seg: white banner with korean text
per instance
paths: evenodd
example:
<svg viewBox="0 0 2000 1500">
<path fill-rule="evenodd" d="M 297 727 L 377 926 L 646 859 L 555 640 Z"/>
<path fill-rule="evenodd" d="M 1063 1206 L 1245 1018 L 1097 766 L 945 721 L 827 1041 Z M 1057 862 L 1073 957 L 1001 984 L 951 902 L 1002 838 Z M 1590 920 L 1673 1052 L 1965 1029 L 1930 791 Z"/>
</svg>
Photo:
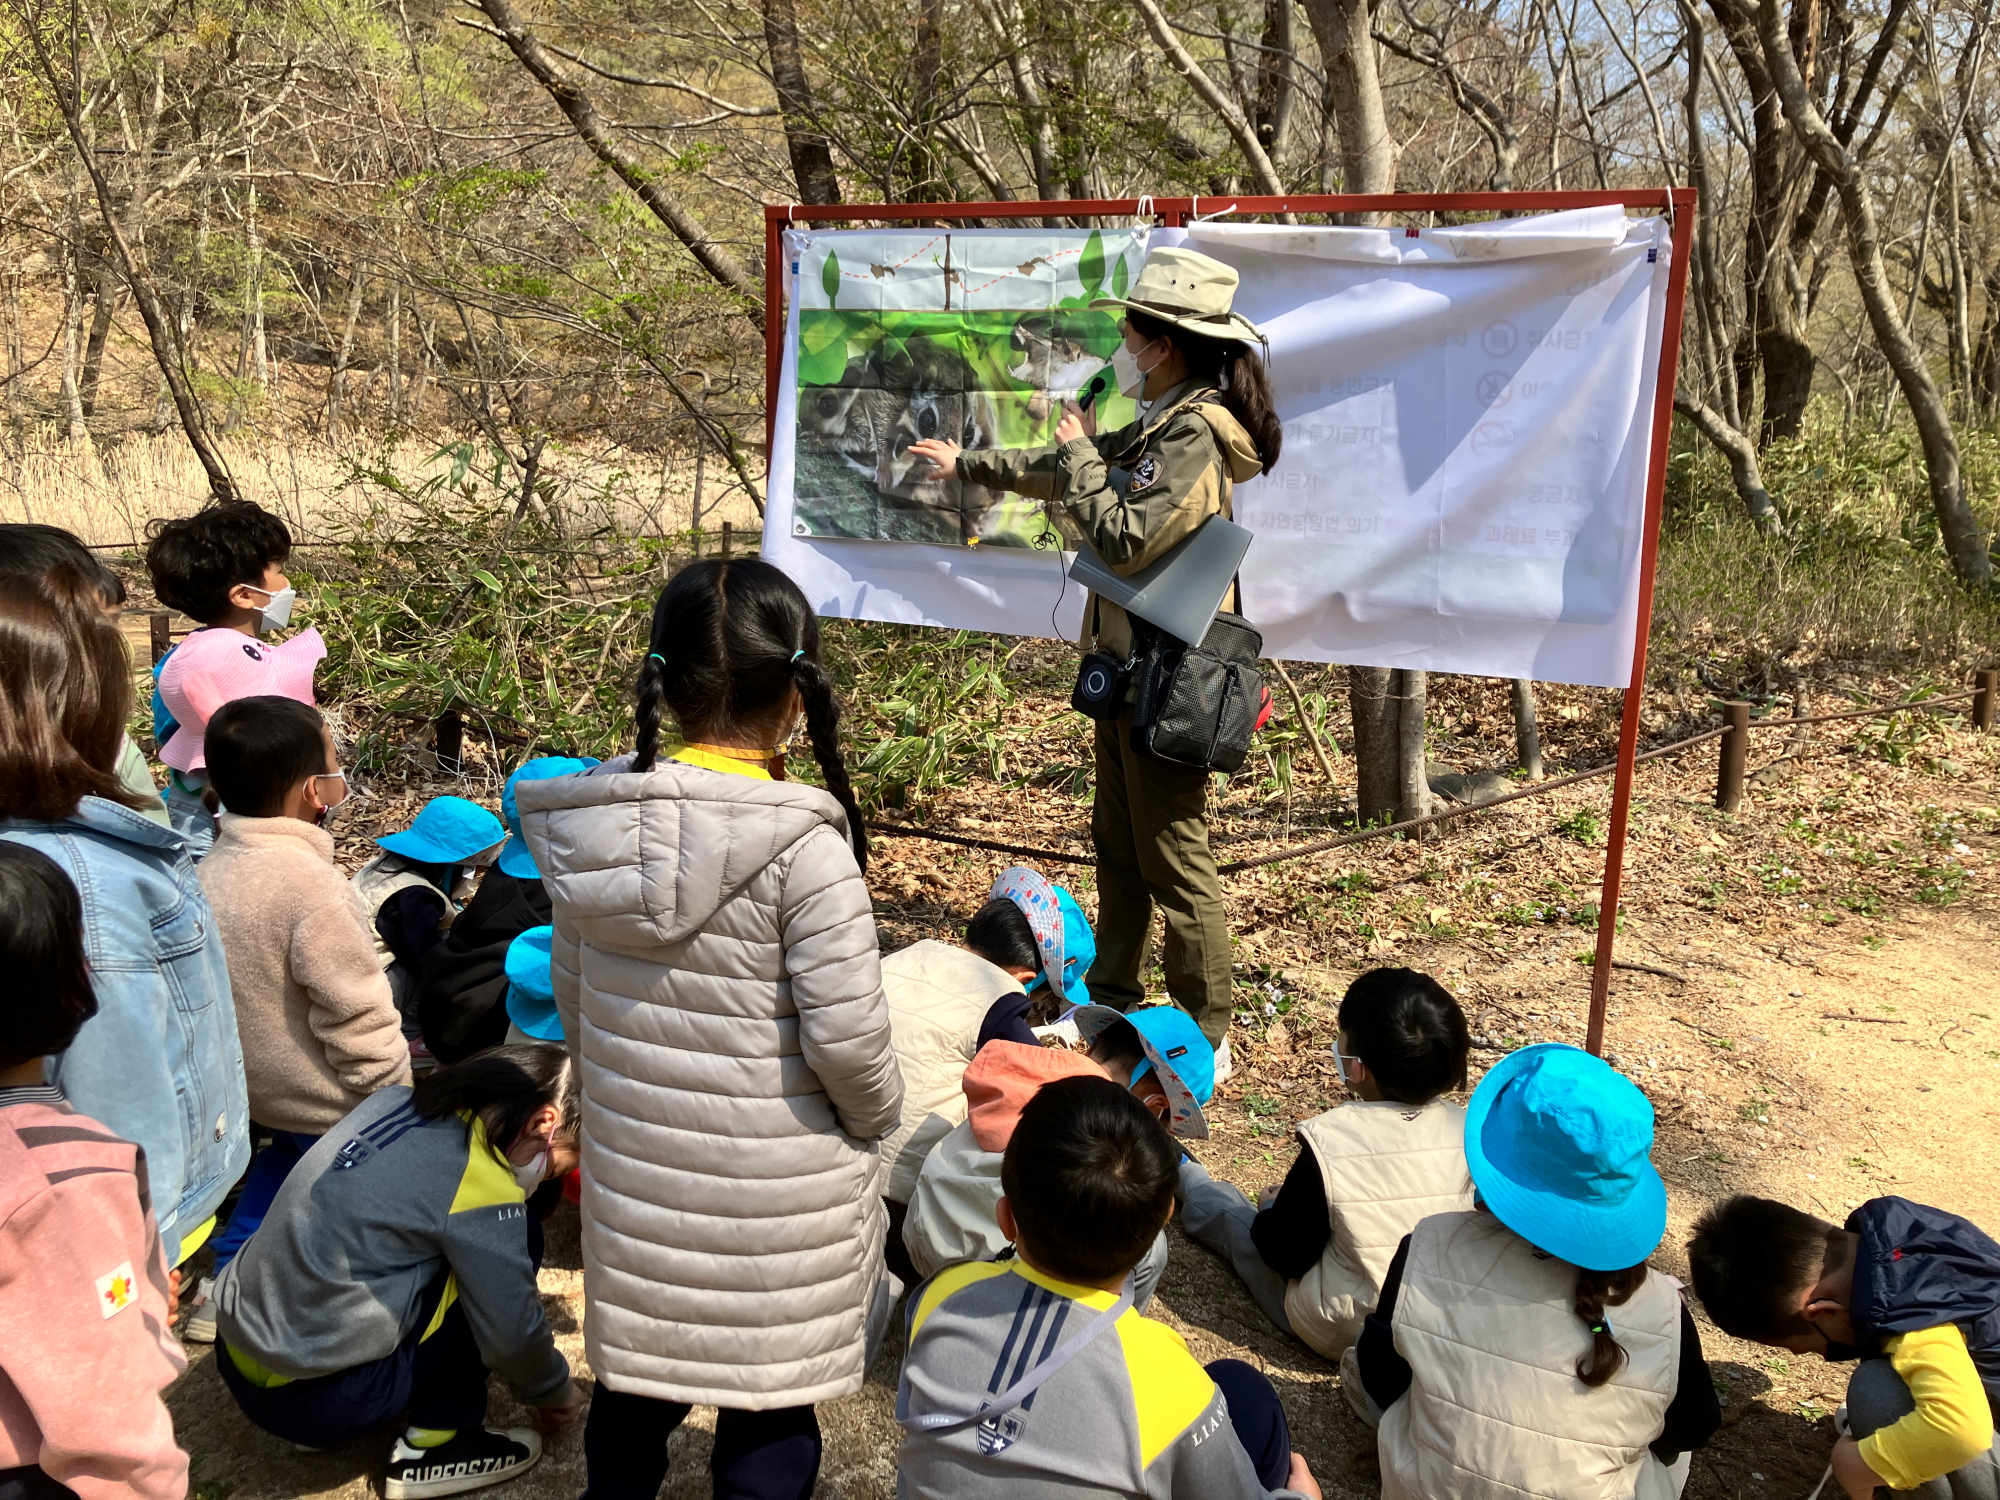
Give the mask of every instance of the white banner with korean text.
<svg viewBox="0 0 2000 1500">
<path fill-rule="evenodd" d="M 1612 686 L 1628 683 L 1635 640 L 1649 450 L 1669 272 L 1669 225 L 1610 206 L 1447 230 L 1309 228 L 1212 222 L 1151 232 L 1150 246 L 1184 243 L 1235 267 L 1242 276 L 1235 307 L 1264 329 L 1285 444 L 1273 472 L 1236 488 L 1233 514 L 1255 537 L 1242 571 L 1245 611 L 1264 635 L 1267 656 Z M 1077 590 L 1062 587 L 1051 552 L 811 536 L 793 513 L 800 348 L 795 295 L 772 462 L 764 554 L 797 578 L 823 614 L 1051 636 L 1076 630 Z M 795 263 L 807 241 L 839 240 L 839 233 L 786 236 Z"/>
</svg>

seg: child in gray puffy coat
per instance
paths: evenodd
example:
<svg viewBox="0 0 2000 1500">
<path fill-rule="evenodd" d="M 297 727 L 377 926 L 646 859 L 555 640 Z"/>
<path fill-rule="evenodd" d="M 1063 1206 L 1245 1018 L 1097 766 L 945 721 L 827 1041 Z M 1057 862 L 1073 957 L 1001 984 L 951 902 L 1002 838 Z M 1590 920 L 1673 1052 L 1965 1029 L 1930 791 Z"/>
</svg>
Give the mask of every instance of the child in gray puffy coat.
<svg viewBox="0 0 2000 1500">
<path fill-rule="evenodd" d="M 837 705 L 818 655 L 818 621 L 796 585 L 762 561 L 709 560 L 683 569 L 660 595 L 638 687 L 636 751 L 581 776 L 526 783 L 516 792 L 524 833 L 553 901 L 552 984 L 568 1043 L 581 1059 L 585 1145 L 582 1204 L 587 1356 L 598 1378 L 586 1439 L 590 1500 L 655 1500 L 667 1468 L 667 1438 L 695 1403 L 720 1408 L 712 1464 L 718 1494 L 808 1495 L 821 1453 L 814 1403 L 855 1392 L 893 1296 L 884 1268 L 877 1140 L 896 1125 L 903 1098 L 862 863 L 868 849 L 837 744 Z M 784 747 L 803 718 L 827 790 L 786 780 Z M 663 708 L 677 720 L 684 743 L 671 760 L 658 760 Z"/>
</svg>

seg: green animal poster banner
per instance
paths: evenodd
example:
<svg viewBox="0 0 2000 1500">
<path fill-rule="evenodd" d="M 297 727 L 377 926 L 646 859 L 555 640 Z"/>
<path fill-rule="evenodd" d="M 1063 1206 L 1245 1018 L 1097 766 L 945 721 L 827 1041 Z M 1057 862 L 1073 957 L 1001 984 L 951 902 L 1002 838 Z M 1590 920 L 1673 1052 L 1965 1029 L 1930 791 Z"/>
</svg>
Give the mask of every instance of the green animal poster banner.
<svg viewBox="0 0 2000 1500">
<path fill-rule="evenodd" d="M 1092 309 L 1093 299 L 1125 295 L 1145 256 L 1145 230 L 939 230 L 830 233 L 805 237 L 797 258 L 796 409 L 792 536 L 1025 548 L 1064 545 L 1039 503 L 955 480 L 939 481 L 909 447 L 923 438 L 948 438 L 968 449 L 1050 444 L 1064 404 L 1106 365 L 1119 341 L 1119 308 Z M 1094 402 L 1101 430 L 1134 420 L 1134 403 L 1112 389 Z"/>
</svg>

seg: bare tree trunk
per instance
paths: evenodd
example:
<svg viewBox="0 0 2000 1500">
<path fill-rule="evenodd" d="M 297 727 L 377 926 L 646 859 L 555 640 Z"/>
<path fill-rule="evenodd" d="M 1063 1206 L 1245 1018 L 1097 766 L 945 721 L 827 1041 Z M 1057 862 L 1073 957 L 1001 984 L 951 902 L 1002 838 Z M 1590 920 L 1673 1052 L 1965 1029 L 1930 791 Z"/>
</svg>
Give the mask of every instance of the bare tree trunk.
<svg viewBox="0 0 2000 1500">
<path fill-rule="evenodd" d="M 479 7 L 493 25 L 486 27 L 461 17 L 459 22 L 499 37 L 522 65 L 548 93 L 584 143 L 683 244 L 715 282 L 741 299 L 744 315 L 762 333 L 765 319 L 761 286 L 732 250 L 712 235 L 701 220 L 665 188 L 663 175 L 644 168 L 613 141 L 611 127 L 587 92 L 567 76 L 535 35 L 528 30 L 509 0 L 478 0 Z"/>
<path fill-rule="evenodd" d="M 1350 193 L 1375 194 L 1394 192 L 1398 148 L 1388 124 L 1375 51 L 1369 0 L 1302 0 L 1321 53 L 1339 137 L 1343 169 L 1341 190 Z"/>
<path fill-rule="evenodd" d="M 79 386 L 81 342 L 80 223 L 72 197 L 71 236 L 63 251 L 62 347 L 59 383 L 68 429 L 68 439 L 73 444 L 83 444 L 89 440 Z"/>
<path fill-rule="evenodd" d="M 206 419 L 185 376 L 184 353 L 177 346 L 147 269 L 128 241 L 114 204 L 110 186 L 97 162 L 92 139 L 85 128 L 82 101 L 74 85 L 75 71 L 69 64 L 59 64 L 47 49 L 47 40 L 37 28 L 26 28 L 39 74 L 52 91 L 78 159 L 89 178 L 118 271 L 130 289 L 143 320 L 154 355 L 171 394 L 184 431 L 204 469 L 213 497 L 221 502 L 236 498 L 238 492 L 226 465 L 209 436 Z"/>
<path fill-rule="evenodd" d="M 1761 478 L 1761 470 L 1756 445 L 1748 436 L 1703 402 L 1686 392 L 1677 390 L 1674 400 L 1675 409 L 1688 418 L 1709 442 L 1723 453 L 1731 468 L 1732 479 L 1749 517 L 1760 529 L 1772 534 L 1781 533 L 1781 520 Z"/>
<path fill-rule="evenodd" d="M 1255 123 L 1260 143 L 1275 162 L 1281 154 L 1290 123 L 1296 92 L 1291 54 L 1295 49 L 1292 0 L 1266 0 L 1265 23 L 1257 70 L 1258 82 Z"/>
<path fill-rule="evenodd" d="M 1969 586 L 1986 587 L 1993 572 L 1986 539 L 1964 496 L 1958 444 L 1945 405 L 1922 355 L 1897 314 L 1883 262 L 1872 194 L 1864 175 L 1826 123 L 1803 78 L 1775 2 L 1759 6 L 1757 28 L 1786 114 L 1819 167 L 1831 177 L 1841 200 L 1852 273 L 1872 327 L 1915 419 L 1924 450 L 1931 503 L 1958 577 Z"/>
<path fill-rule="evenodd" d="M 1181 74 L 1223 125 L 1237 145 L 1263 193 L 1281 196 L 1287 191 L 1257 133 L 1233 99 L 1209 77 L 1181 43 L 1154 0 L 1132 0 L 1148 30 L 1174 70 Z"/>
<path fill-rule="evenodd" d="M 400 430 L 403 414 L 401 353 L 402 309 L 400 284 L 392 284 L 388 334 L 388 384 L 389 422 L 392 430 Z"/>
<path fill-rule="evenodd" d="M 0 258 L 0 288 L 5 294 L 4 319 L 0 319 L 0 338 L 4 338 L 6 409 L 8 427 L 15 444 L 14 460 L 17 468 L 20 460 L 19 449 L 27 421 L 21 399 L 21 379 L 26 367 L 21 318 L 21 295 L 23 278 L 20 259 L 10 238 L 4 245 L 7 254 Z"/>
<path fill-rule="evenodd" d="M 1398 147 L 1389 130 L 1376 59 L 1369 0 L 1302 0 L 1326 70 L 1326 99 L 1337 130 L 1342 166 L 1342 192 L 1380 194 L 1394 192 Z M 1400 806 L 1402 773 L 1401 721 L 1394 698 L 1395 672 L 1385 668 L 1353 666 L 1348 669 L 1351 712 L 1354 720 L 1358 815 L 1364 823 L 1377 821 Z M 1377 213 L 1347 216 L 1368 223 L 1380 221 Z"/>
<path fill-rule="evenodd" d="M 2000 409 L 2000 261 L 1988 267 L 1983 279 L 1984 311 L 1978 339 L 1971 356 L 1971 377 L 1973 393 L 1980 410 L 1990 416 Z"/>
<path fill-rule="evenodd" d="M 1511 705 L 1516 737 L 1518 762 L 1530 781 L 1539 781 L 1544 777 L 1534 685 L 1530 678 L 1511 679 L 1510 690 Z"/>
<path fill-rule="evenodd" d="M 357 325 L 361 310 L 366 280 L 366 261 L 357 261 L 350 275 L 341 336 L 328 381 L 327 400 L 327 432 L 330 440 L 338 440 L 348 403 L 346 397 L 346 377 L 352 354 Z"/>
<path fill-rule="evenodd" d="M 1348 669 L 1350 706 L 1353 727 L 1357 776 L 1357 819 L 1365 826 L 1393 820 L 1400 803 L 1399 760 L 1400 724 L 1395 689 L 1396 671 L 1386 668 L 1354 666 Z"/>
<path fill-rule="evenodd" d="M 943 64 L 943 47 L 945 23 L 943 0 L 920 0 L 916 35 L 911 64 L 914 85 L 910 126 L 912 135 L 919 144 L 910 149 L 910 188 L 905 192 L 906 201 L 934 201 L 940 197 L 944 186 L 932 143 L 937 137 L 936 120 L 938 83 Z"/>
<path fill-rule="evenodd" d="M 763 0 L 763 20 L 772 79 L 784 121 L 788 153 L 802 204 L 832 205 L 843 200 L 828 140 L 816 127 L 815 98 L 802 61 L 793 0 Z"/>
<path fill-rule="evenodd" d="M 1427 672 L 1405 668 L 1397 673 L 1397 716 L 1398 738 L 1397 752 L 1398 822 L 1428 816 L 1431 810 L 1426 749 Z"/>
<path fill-rule="evenodd" d="M 270 384 L 270 368 L 265 320 L 265 248 L 261 228 L 259 195 L 254 179 L 248 187 L 246 227 L 250 266 L 250 335 L 251 375 L 261 396 L 268 396 Z"/>
<path fill-rule="evenodd" d="M 78 384 L 79 403 L 84 417 L 94 416 L 108 334 L 121 294 L 113 268 L 94 256 L 95 270 L 92 292 L 93 312 L 90 328 L 83 352 Z"/>
</svg>

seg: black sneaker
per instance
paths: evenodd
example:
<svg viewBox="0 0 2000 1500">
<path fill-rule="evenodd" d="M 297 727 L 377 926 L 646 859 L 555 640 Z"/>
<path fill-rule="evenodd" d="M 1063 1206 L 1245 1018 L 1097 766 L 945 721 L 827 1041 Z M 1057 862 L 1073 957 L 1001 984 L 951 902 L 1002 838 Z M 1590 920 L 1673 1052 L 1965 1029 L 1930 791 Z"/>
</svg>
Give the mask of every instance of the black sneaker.
<svg viewBox="0 0 2000 1500">
<path fill-rule="evenodd" d="M 466 1429 L 446 1443 L 430 1448 L 417 1448 L 399 1436 L 390 1456 L 384 1487 L 385 1500 L 419 1500 L 462 1493 L 512 1480 L 533 1466 L 541 1456 L 542 1442 L 538 1434 L 528 1429 L 497 1430 L 483 1427 Z"/>
</svg>

